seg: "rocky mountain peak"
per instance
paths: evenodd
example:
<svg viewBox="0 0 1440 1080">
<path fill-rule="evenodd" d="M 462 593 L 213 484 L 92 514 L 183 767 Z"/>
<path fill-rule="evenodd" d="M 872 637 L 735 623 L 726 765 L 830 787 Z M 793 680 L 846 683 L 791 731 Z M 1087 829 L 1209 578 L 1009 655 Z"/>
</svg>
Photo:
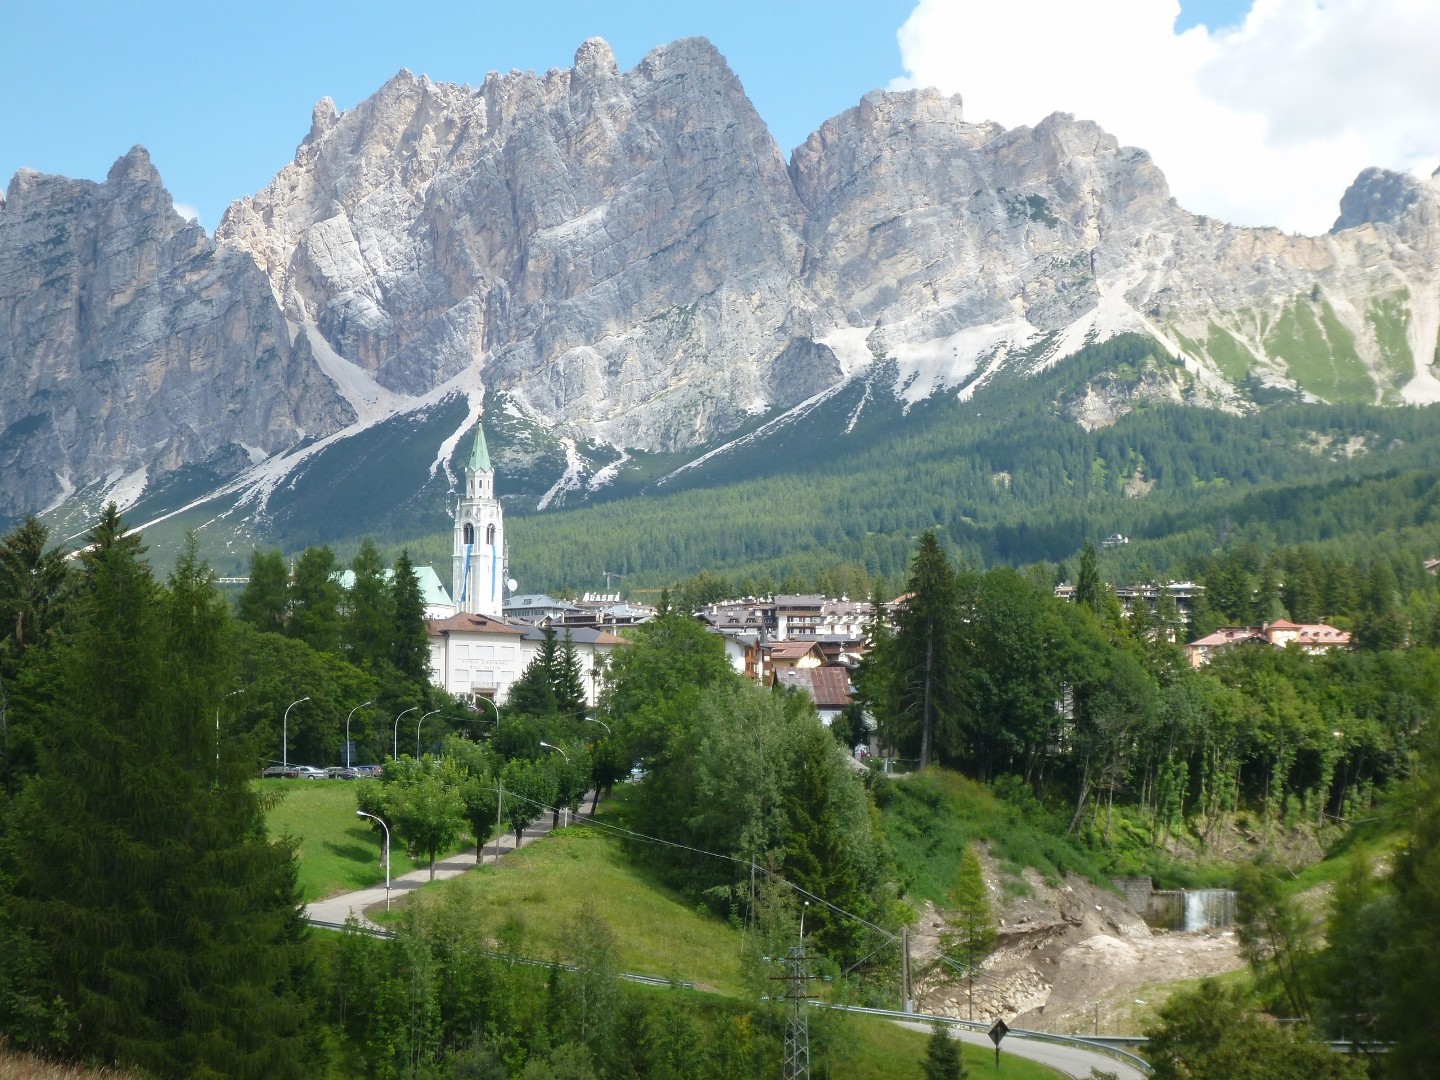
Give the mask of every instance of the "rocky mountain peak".
<svg viewBox="0 0 1440 1080">
<path fill-rule="evenodd" d="M 1372 166 L 1362 171 L 1341 198 L 1339 215 L 1331 230 L 1331 234 L 1366 224 L 1397 224 L 1410 215 L 1416 206 L 1423 203 L 1435 204 L 1440 195 L 1435 186 L 1410 175 Z"/>
<path fill-rule="evenodd" d="M 574 59 L 574 75 L 578 80 L 596 81 L 618 77 L 619 72 L 617 61 L 609 44 L 602 37 L 592 37 L 583 42 L 576 51 Z"/>
<path fill-rule="evenodd" d="M 143 146 L 137 144 L 114 162 L 107 174 L 106 183 L 131 183 L 164 188 L 159 172 L 152 163 L 148 150 Z"/>
<path fill-rule="evenodd" d="M 340 117 L 340 113 L 332 99 L 327 96 L 321 98 L 312 109 L 312 116 L 311 127 L 304 140 L 302 145 L 310 145 L 321 139 L 333 128 Z"/>
</svg>

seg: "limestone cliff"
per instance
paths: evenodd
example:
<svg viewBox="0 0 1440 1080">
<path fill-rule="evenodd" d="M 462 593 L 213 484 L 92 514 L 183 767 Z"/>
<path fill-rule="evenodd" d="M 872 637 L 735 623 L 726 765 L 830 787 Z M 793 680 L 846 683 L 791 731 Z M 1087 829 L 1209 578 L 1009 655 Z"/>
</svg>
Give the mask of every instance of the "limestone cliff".
<svg viewBox="0 0 1440 1080">
<path fill-rule="evenodd" d="M 221 472 L 232 472 L 314 433 L 335 430 L 353 417 L 304 347 L 295 348 L 264 277 L 244 253 L 217 245 L 176 213 L 145 150 L 137 147 L 116 162 L 103 184 L 21 172 L 12 179 L 0 212 L 0 447 L 0 519 L 43 508 L 92 483 L 129 481 L 132 489 L 186 464 L 213 459 Z"/>
<path fill-rule="evenodd" d="M 125 156 L 103 185 L 18 173 L 0 215 L 0 469 L 0 519 L 62 499 L 73 489 L 131 475 L 137 483 L 207 458 L 223 473 L 314 438 L 345 434 L 452 393 L 498 392 L 565 443 L 676 451 L 721 439 L 754 417 L 804 405 L 885 359 L 893 362 L 895 394 L 911 402 L 941 390 L 975 395 L 999 369 L 1037 370 L 1118 331 L 1142 331 L 1175 360 L 1143 393 L 1233 410 L 1280 399 L 1390 403 L 1440 401 L 1440 190 L 1435 183 L 1368 169 L 1342 198 L 1335 229 L 1319 238 L 1228 226 L 1179 208 L 1150 156 L 1063 112 L 1016 130 L 966 120 L 961 100 L 926 90 L 873 94 L 824 124 L 786 161 L 722 56 L 702 38 L 662 46 L 624 73 L 603 40 L 582 43 L 571 70 L 490 73 L 479 87 L 442 84 L 403 71 L 348 112 L 322 100 L 294 158 L 265 189 L 232 205 L 212 239 L 178 217 L 142 149 Z M 1105 379 L 1058 408 L 1091 424 L 1113 423 L 1139 391 Z M 265 464 L 271 486 L 288 465 Z"/>
</svg>

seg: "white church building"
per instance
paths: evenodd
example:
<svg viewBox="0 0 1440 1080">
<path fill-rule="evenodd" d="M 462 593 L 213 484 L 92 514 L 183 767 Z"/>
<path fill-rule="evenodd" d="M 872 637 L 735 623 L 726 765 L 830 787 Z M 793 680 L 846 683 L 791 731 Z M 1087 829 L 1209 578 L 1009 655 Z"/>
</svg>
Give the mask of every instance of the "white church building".
<svg viewBox="0 0 1440 1080">
<path fill-rule="evenodd" d="M 485 697 L 503 707 L 511 687 L 540 649 L 545 632 L 536 625 L 504 618 L 503 610 L 509 583 L 502 505 L 495 494 L 495 478 L 481 424 L 477 424 L 474 443 L 465 470 L 465 488 L 455 507 L 452 558 L 453 607 L 448 615 L 437 605 L 427 605 L 432 683 L 452 694 L 468 697 Z M 600 674 L 606 658 L 623 639 L 604 631 L 576 628 L 569 632 L 584 672 L 588 704 L 595 705 L 601 688 Z"/>
</svg>

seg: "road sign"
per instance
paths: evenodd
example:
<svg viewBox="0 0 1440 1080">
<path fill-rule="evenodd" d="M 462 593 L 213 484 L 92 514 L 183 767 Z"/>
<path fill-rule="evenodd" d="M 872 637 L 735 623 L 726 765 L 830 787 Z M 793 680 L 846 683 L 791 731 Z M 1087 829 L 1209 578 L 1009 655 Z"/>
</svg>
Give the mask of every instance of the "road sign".
<svg viewBox="0 0 1440 1080">
<path fill-rule="evenodd" d="M 997 1019 L 994 1025 L 989 1029 L 988 1034 L 995 1046 L 996 1068 L 998 1071 L 1000 1059 L 1000 1044 L 1003 1039 L 1008 1033 L 1009 1029 L 1003 1019 Z"/>
</svg>

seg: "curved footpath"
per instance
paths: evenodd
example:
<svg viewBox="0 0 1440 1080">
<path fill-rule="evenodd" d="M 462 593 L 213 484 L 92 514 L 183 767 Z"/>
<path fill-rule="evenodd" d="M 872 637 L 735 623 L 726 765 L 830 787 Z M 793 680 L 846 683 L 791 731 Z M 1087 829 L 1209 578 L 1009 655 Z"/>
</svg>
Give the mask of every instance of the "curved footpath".
<svg viewBox="0 0 1440 1080">
<path fill-rule="evenodd" d="M 366 911 L 385 904 L 386 890 L 383 884 L 376 886 L 323 899 L 306 905 L 305 917 L 313 922 L 342 924 L 353 913 L 366 927 L 375 928 L 376 924 L 365 915 Z M 453 878 L 476 867 L 476 849 L 472 847 L 436 862 L 434 880 Z M 427 884 L 432 879 L 426 866 L 392 879 L 390 893 L 392 901 Z M 516 848 L 513 830 L 484 845 L 484 863 L 489 864 L 498 854 L 503 855 Z M 524 846 L 550 833 L 552 816 L 547 813 L 527 827 L 524 834 Z M 377 861 L 381 849 L 377 843 Z"/>
<path fill-rule="evenodd" d="M 1120 1080 L 1147 1080 L 1146 1074 L 1134 1066 L 1098 1051 L 1021 1037 L 1013 1034 L 1002 1043 L 1002 1053 L 1022 1057 L 1053 1068 L 1069 1077 L 1085 1080 L 1093 1069 L 1116 1074 Z M 383 885 L 338 895 L 306 905 L 306 918 L 319 923 L 342 924 L 352 913 L 368 928 L 379 929 L 365 912 L 385 903 L 386 891 Z M 993 1046 L 985 1032 L 951 1026 L 951 1035 L 976 1048 L 966 1054 L 968 1066 L 973 1069 L 980 1063 L 993 1060 Z M 436 862 L 434 880 L 453 878 L 476 867 L 476 851 L 473 847 Z M 392 879 L 390 894 L 392 900 L 418 889 L 431 880 L 428 868 L 422 868 Z M 485 864 L 516 849 L 513 831 L 485 845 Z M 523 843 L 527 845 L 547 835 L 551 829 L 551 815 L 544 815 L 527 828 Z M 930 1024 L 918 1021 L 898 1021 L 903 1026 L 928 1033 Z"/>
</svg>

